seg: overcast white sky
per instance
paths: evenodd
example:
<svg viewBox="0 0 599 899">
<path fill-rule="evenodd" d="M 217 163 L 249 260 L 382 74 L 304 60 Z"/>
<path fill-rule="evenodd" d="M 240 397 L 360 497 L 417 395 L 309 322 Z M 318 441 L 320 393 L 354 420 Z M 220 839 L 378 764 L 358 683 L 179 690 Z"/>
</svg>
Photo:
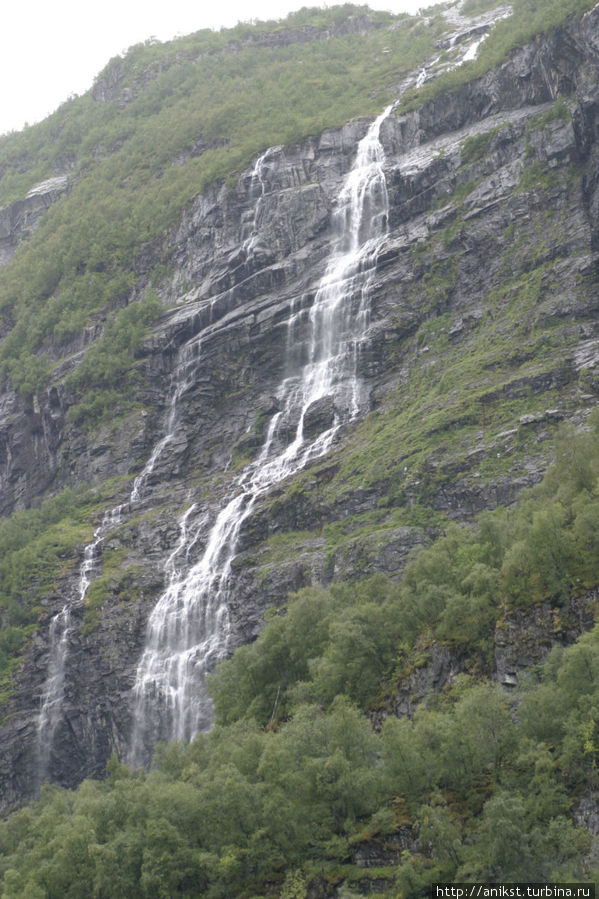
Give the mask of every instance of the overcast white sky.
<svg viewBox="0 0 599 899">
<path fill-rule="evenodd" d="M 83 0 L 15 0 L 3 8 L 0 35 L 0 134 L 40 121 L 71 95 L 84 93 L 111 57 L 152 36 L 164 40 L 204 28 L 233 27 L 238 21 L 278 19 L 303 6 L 334 6 L 334 2 L 324 3 L 320 0 L 182 0 L 98 0 L 88 3 Z M 429 6 L 432 0 L 372 0 L 368 5 L 376 9 L 415 12 L 422 6 Z"/>
</svg>

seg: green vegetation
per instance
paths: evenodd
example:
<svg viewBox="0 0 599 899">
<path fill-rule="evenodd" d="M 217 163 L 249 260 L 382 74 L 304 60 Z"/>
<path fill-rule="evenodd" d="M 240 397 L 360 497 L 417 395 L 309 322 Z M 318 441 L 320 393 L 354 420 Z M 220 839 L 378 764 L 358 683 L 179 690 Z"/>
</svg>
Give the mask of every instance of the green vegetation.
<svg viewBox="0 0 599 899">
<path fill-rule="evenodd" d="M 69 420 L 79 423 L 84 421 L 90 426 L 113 417 L 117 409 L 121 413 L 127 408 L 122 394 L 129 391 L 137 379 L 137 373 L 131 365 L 141 349 L 144 337 L 150 324 L 156 319 L 162 309 L 159 298 L 150 290 L 143 300 L 121 309 L 114 318 L 107 322 L 103 337 L 95 342 L 86 354 L 81 364 L 66 379 L 67 385 L 78 390 L 82 398 L 79 403 L 70 407 L 68 413 Z"/>
<path fill-rule="evenodd" d="M 573 596 L 599 584 L 599 430 L 594 414 L 584 432 L 562 429 L 555 467 L 511 510 L 484 514 L 474 528 L 455 528 L 412 561 L 400 585 L 379 576 L 359 584 L 304 590 L 290 599 L 286 612 L 272 615 L 257 641 L 221 664 L 213 680 L 218 726 L 189 746 L 173 744 L 160 750 L 151 773 L 133 772 L 113 761 L 104 782 L 85 781 L 76 792 L 46 787 L 40 802 L 14 814 L 0 826 L 0 879 L 3 897 L 99 897 L 238 897 L 323 895 L 334 883 L 370 896 L 369 877 L 387 884 L 386 897 L 418 898 L 436 880 L 555 881 L 590 880 L 598 876 L 590 861 L 591 835 L 572 821 L 572 798 L 595 788 L 599 746 L 599 625 L 565 650 L 558 646 L 511 694 L 483 678 L 494 628 L 512 609 L 533 610 L 541 600 L 554 605 L 558 634 L 560 612 Z M 431 694 L 411 719 L 388 717 L 377 734 L 363 711 L 378 707 L 411 672 L 426 662 L 427 650 L 444 643 L 476 663 L 479 679 L 463 674 L 442 694 Z M 400 831 L 410 841 L 398 864 L 385 863 L 385 848 Z M 367 872 L 357 864 L 362 845 L 381 855 L 382 865 Z"/>
<path fill-rule="evenodd" d="M 543 113 L 531 117 L 527 123 L 527 133 L 530 134 L 533 130 L 542 129 L 553 122 L 559 121 L 566 122 L 572 120 L 572 112 L 566 98 L 560 97 Z"/>
<path fill-rule="evenodd" d="M 21 244 L 12 262 L 4 267 L 0 291 L 0 320 L 10 332 L 0 348 L 0 371 L 22 394 L 34 393 L 47 383 L 58 351 L 69 352 L 69 341 L 89 323 L 107 318 L 126 303 L 136 285 L 160 278 L 165 263 L 157 240 L 180 216 L 183 208 L 218 179 L 230 181 L 268 146 L 295 142 L 361 114 L 379 112 L 389 96 L 380 86 L 393 83 L 431 51 L 441 26 L 427 27 L 419 21 L 347 5 L 329 10 L 302 10 L 280 23 L 244 25 L 217 33 L 205 31 L 164 44 L 149 42 L 132 48 L 124 58 L 114 58 L 98 78 L 94 92 L 71 100 L 41 124 L 0 139 L 0 204 L 21 197 L 35 183 L 60 171 L 68 171 L 72 189 L 46 212 L 34 234 Z M 108 406 L 125 393 L 102 385 L 103 397 L 88 397 L 73 415 L 100 420 Z M 369 15 L 372 27 L 363 34 L 335 34 L 334 27 L 348 17 Z M 315 40 L 287 41 L 285 37 L 294 28 L 313 28 Z M 137 258 L 152 246 L 152 270 L 140 273 Z"/>
<path fill-rule="evenodd" d="M 273 617 L 255 642 L 239 649 L 231 660 L 221 665 L 213 684 L 217 718 L 227 724 L 249 714 L 264 726 L 288 715 L 298 698 L 327 705 L 340 693 L 365 710 L 382 697 L 386 684 L 393 684 L 398 654 L 409 659 L 423 640 L 443 642 L 459 650 L 464 663 L 474 670 L 489 672 L 496 621 L 507 612 L 547 600 L 558 610 L 567 600 L 599 584 L 599 540 L 594 535 L 599 523 L 599 436 L 590 432 L 576 435 L 571 428 L 563 427 L 556 442 L 558 461 L 538 487 L 523 494 L 516 508 L 481 515 L 476 529 L 453 526 L 410 564 L 400 585 L 378 576 L 359 585 L 340 584 L 323 589 L 303 590 L 288 606 L 286 615 Z"/>
<path fill-rule="evenodd" d="M 123 565 L 123 561 L 126 555 L 126 548 L 118 550 L 105 550 L 102 559 L 102 573 L 89 586 L 85 599 L 86 605 L 82 633 L 88 636 L 99 623 L 104 606 L 108 600 L 123 601 L 128 602 L 138 598 L 140 592 L 140 588 L 137 582 L 141 572 L 141 567 L 136 565 Z"/>
<path fill-rule="evenodd" d="M 593 0 L 545 0 L 541 4 L 535 0 L 515 0 L 512 4 L 513 12 L 510 17 L 498 22 L 482 45 L 476 59 L 453 70 L 426 84 L 422 88 L 405 93 L 400 109 L 401 112 L 415 108 L 447 91 L 454 91 L 505 61 L 512 51 L 523 46 L 534 36 L 553 32 L 594 6 Z M 462 10 L 470 16 L 502 4 L 488 2 L 484 0 L 467 0 Z"/>
<path fill-rule="evenodd" d="M 599 585 L 599 443 L 597 414 L 581 430 L 565 427 L 544 451 L 557 459 L 540 485 L 522 494 L 517 506 L 481 515 L 468 527 L 449 524 L 438 500 L 444 485 L 465 473 L 473 447 L 480 456 L 476 474 L 492 482 L 519 464 L 536 435 L 525 422 L 552 405 L 558 390 L 547 377 L 572 338 L 549 303 L 556 260 L 584 252 L 562 228 L 560 205 L 547 203 L 550 193 L 567 194 L 563 173 L 545 173 L 535 155 L 533 135 L 570 115 L 563 102 L 530 122 L 523 140 L 530 152 L 517 189 L 531 192 L 529 215 L 520 232 L 506 220 L 502 271 L 484 286 L 475 342 L 449 311 L 460 277 L 461 242 L 481 239 L 466 216 L 498 128 L 464 142 L 450 222 L 410 251 L 413 279 L 387 356 L 404 353 L 411 365 L 400 389 L 349 434 L 342 454 L 328 456 L 319 501 L 339 500 L 359 486 L 383 497 L 376 509 L 324 525 L 319 532 L 292 532 L 320 474 L 318 465 L 296 478 L 272 511 L 289 515 L 290 532 L 277 534 L 259 564 L 293 555 L 294 542 L 314 540 L 331 559 L 348 545 L 406 524 L 439 538 L 414 556 L 400 584 L 383 576 L 300 591 L 271 616 L 259 637 L 218 668 L 211 681 L 218 724 L 190 746 L 162 747 L 149 774 L 111 762 L 104 782 L 86 781 L 74 793 L 46 786 L 40 801 L 0 823 L 0 895 L 6 899 L 126 899 L 185 896 L 305 899 L 339 887 L 339 896 L 422 897 L 436 880 L 567 881 L 598 878 L 596 844 L 574 821 L 574 803 L 596 789 L 599 749 L 599 626 L 567 648 L 558 647 L 510 693 L 491 682 L 494 636 L 506 621 L 549 608 L 556 640 L 568 638 L 570 602 Z M 146 284 L 158 284 L 164 268 L 159 238 L 197 193 L 234 174 L 267 145 L 293 141 L 358 114 L 379 110 L 387 97 L 372 90 L 396 80 L 431 50 L 442 25 L 433 10 L 428 29 L 413 19 L 376 14 L 373 32 L 294 45 L 269 40 L 290 27 L 327 29 L 363 8 L 299 11 L 280 25 L 268 23 L 133 48 L 125 58 L 113 60 L 98 81 L 97 92 L 117 86 L 109 99 L 75 98 L 42 125 L 0 141 L 0 186 L 5 200 L 23 195 L 34 182 L 68 167 L 73 185 L 19 250 L 0 284 L 0 314 L 8 335 L 0 349 L 0 371 L 25 395 L 40 390 L 71 343 L 90 322 L 104 329 L 67 380 L 78 401 L 69 411 L 70 422 L 89 428 L 128 408 L 144 337 L 162 305 Z M 35 510 L 20 512 L 0 526 L 0 701 L 9 694 L 11 672 L 35 628 L 40 598 L 59 588 L 60 578 L 73 570 L 101 503 L 88 491 L 66 491 Z M 475 76 L 536 30 L 554 27 L 585 4 L 520 1 L 513 19 L 498 28 L 480 61 L 441 82 L 446 87 Z M 107 600 L 118 603 L 138 596 L 139 569 L 129 564 L 123 534 L 103 555 L 103 574 L 89 587 L 84 632 L 91 634 Z M 465 673 L 418 705 L 413 719 L 386 717 L 398 692 L 442 649 Z M 156 266 L 140 275 L 139 259 L 149 247 Z M 236 459 L 256 448 L 260 420 Z M 381 862 L 367 870 L 359 864 L 364 851 Z M 567 286 L 572 298 L 585 289 L 582 278 Z M 508 442 L 500 430 L 521 420 Z M 484 0 L 467 0 L 471 11 L 488 7 Z M 413 103 L 434 95 L 437 87 L 425 88 Z"/>
<path fill-rule="evenodd" d="M 469 163 L 480 159 L 486 154 L 490 147 L 495 136 L 502 130 L 502 126 L 497 126 L 472 137 L 470 137 L 465 140 L 462 146 L 462 159 L 463 163 Z"/>
<path fill-rule="evenodd" d="M 91 537 L 90 516 L 98 501 L 87 488 L 65 490 L 42 504 L 40 508 L 20 511 L 0 524 L 0 610 L 2 626 L 0 633 L 0 704 L 6 700 L 12 689 L 9 675 L 17 663 L 26 641 L 35 631 L 40 610 L 39 601 L 41 597 L 56 590 L 60 579 L 74 569 L 81 544 Z"/>
<path fill-rule="evenodd" d="M 235 186 L 235 175 L 269 145 L 292 143 L 354 117 L 379 111 L 390 96 L 391 86 L 434 51 L 435 40 L 447 26 L 436 7 L 427 19 L 374 12 L 348 4 L 328 10 L 303 9 L 281 22 L 257 23 L 215 33 L 207 30 L 165 44 L 149 41 L 131 48 L 124 58 L 115 57 L 98 77 L 94 91 L 71 99 L 41 124 L 0 138 L 0 204 L 20 198 L 36 183 L 59 172 L 68 172 L 71 189 L 48 210 L 36 231 L 19 248 L 12 262 L 4 267 L 0 293 L 0 321 L 8 333 L 0 349 L 0 371 L 22 394 L 33 394 L 46 385 L 61 354 L 69 355 L 70 342 L 89 324 L 111 319 L 129 299 L 134 287 L 159 280 L 167 262 L 160 247 L 160 236 L 178 219 L 183 208 L 218 179 Z M 584 0 L 536 5 L 530 0 L 517 0 L 513 17 L 496 26 L 478 60 L 423 87 L 409 102 L 420 103 L 441 90 L 451 89 L 491 67 L 532 34 L 554 28 L 588 5 Z M 119 386 L 94 385 L 72 413 L 72 419 L 93 426 L 127 395 L 122 378 Z M 346 35 L 340 25 L 350 16 L 370 17 L 369 31 Z M 140 272 L 139 257 L 151 247 L 151 269 Z M 310 28 L 314 40 L 299 39 Z M 114 369 L 123 370 L 121 354 Z"/>
</svg>

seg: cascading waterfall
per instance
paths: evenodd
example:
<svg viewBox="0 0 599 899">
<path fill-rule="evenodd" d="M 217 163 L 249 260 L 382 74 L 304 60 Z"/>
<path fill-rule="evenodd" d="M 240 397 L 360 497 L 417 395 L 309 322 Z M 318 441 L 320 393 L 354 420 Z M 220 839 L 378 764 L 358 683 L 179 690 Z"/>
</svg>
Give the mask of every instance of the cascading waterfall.
<svg viewBox="0 0 599 899">
<path fill-rule="evenodd" d="M 174 385 L 170 392 L 171 397 L 166 417 L 165 436 L 156 443 L 150 456 L 139 475 L 134 480 L 129 501 L 130 506 L 136 505 L 143 501 L 148 485 L 157 463 L 166 448 L 174 439 L 177 426 L 177 417 L 180 399 L 193 385 L 195 381 L 197 364 L 199 360 L 201 341 L 193 337 L 180 351 L 174 374 Z"/>
<path fill-rule="evenodd" d="M 53 617 L 49 630 L 50 650 L 47 674 L 41 697 L 37 732 L 38 754 L 38 775 L 40 785 L 46 779 L 57 726 L 62 718 L 62 714 L 65 686 L 66 663 L 71 625 L 71 611 L 69 605 L 65 604 L 60 612 Z"/>
<path fill-rule="evenodd" d="M 77 605 L 83 605 L 88 589 L 96 575 L 99 567 L 101 551 L 101 547 L 106 537 L 121 523 L 124 511 L 128 508 L 128 504 L 120 504 L 104 513 L 100 525 L 96 528 L 92 542 L 85 547 L 83 560 L 80 567 L 79 586 Z"/>
<path fill-rule="evenodd" d="M 52 618 L 49 629 L 49 656 L 46 679 L 42 689 L 37 729 L 38 767 L 38 777 L 40 785 L 47 778 L 50 761 L 57 729 L 64 716 L 64 708 L 67 662 L 69 654 L 73 610 L 83 605 L 87 591 L 97 571 L 99 563 L 99 549 L 106 536 L 120 523 L 126 504 L 121 504 L 106 512 L 94 533 L 93 540 L 85 547 L 83 560 L 80 566 L 77 596 L 74 600 L 65 604 L 61 610 Z"/>
<path fill-rule="evenodd" d="M 291 370 L 278 389 L 278 410 L 271 419 L 260 455 L 234 479 L 229 500 L 218 514 L 211 528 L 207 529 L 207 515 L 196 516 L 196 506 L 189 508 L 179 521 L 179 541 L 167 563 L 167 586 L 148 619 L 145 649 L 138 667 L 133 691 L 134 715 L 130 760 L 137 765 L 147 764 L 156 741 L 174 739 L 189 740 L 212 724 L 212 705 L 205 686 L 205 674 L 226 654 L 231 632 L 228 605 L 231 567 L 242 527 L 260 497 L 272 487 L 328 451 L 340 426 L 356 416 L 365 402 L 356 364 L 369 317 L 369 288 L 381 242 L 387 232 L 388 198 L 382 165 L 384 156 L 379 137 L 381 125 L 392 109 L 391 105 L 375 120 L 358 146 L 357 157 L 340 193 L 333 222 L 335 245 L 310 310 L 293 311 L 289 320 L 289 346 L 297 350 L 297 340 L 303 341 L 295 371 Z M 314 438 L 305 426 L 310 409 L 322 399 L 330 399 L 332 418 Z M 205 549 L 197 562 L 191 561 L 193 547 L 202 543 Z M 308 339 L 300 338 L 307 329 Z"/>
<path fill-rule="evenodd" d="M 94 532 L 93 539 L 85 548 L 80 568 L 77 595 L 52 618 L 49 629 L 49 657 L 46 677 L 41 694 L 37 730 L 38 762 L 38 777 L 40 785 L 47 777 L 56 731 L 64 716 L 64 706 L 67 664 L 70 645 L 70 637 L 73 629 L 72 614 L 74 610 L 83 606 L 89 586 L 98 574 L 101 563 L 101 552 L 104 541 L 121 524 L 124 514 L 143 500 L 146 488 L 158 461 L 167 445 L 173 440 L 177 423 L 176 414 L 180 397 L 191 387 L 195 380 L 199 346 L 198 341 L 190 341 L 182 350 L 175 371 L 175 381 L 166 418 L 165 436 L 156 444 L 142 471 L 134 480 L 128 502 L 120 504 L 105 512 L 99 525 Z"/>
<path fill-rule="evenodd" d="M 260 223 L 264 208 L 264 197 L 267 191 L 266 166 L 267 160 L 282 149 L 278 145 L 269 148 L 257 159 L 252 172 L 250 186 L 250 199 L 256 199 L 249 236 L 245 237 L 242 233 L 243 240 L 242 247 L 246 257 L 250 257 L 253 253 L 257 242 Z"/>
</svg>

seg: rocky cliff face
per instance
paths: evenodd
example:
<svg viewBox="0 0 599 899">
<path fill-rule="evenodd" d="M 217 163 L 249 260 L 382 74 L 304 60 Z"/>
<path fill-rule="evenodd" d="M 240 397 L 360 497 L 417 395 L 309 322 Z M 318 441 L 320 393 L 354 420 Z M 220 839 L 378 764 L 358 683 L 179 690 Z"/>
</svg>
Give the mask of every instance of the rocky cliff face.
<svg viewBox="0 0 599 899">
<path fill-rule="evenodd" d="M 68 175 L 58 175 L 39 184 L 28 192 L 25 198 L 10 205 L 0 209 L 0 265 L 5 264 L 12 256 L 19 242 L 27 237 L 33 232 L 45 210 L 68 189 Z"/>
<path fill-rule="evenodd" d="M 496 71 L 413 112 L 389 114 L 380 130 L 389 203 L 388 230 L 370 286 L 371 312 L 357 367 L 369 401 L 360 419 L 341 429 L 329 454 L 260 498 L 240 533 L 232 568 L 230 648 L 256 636 L 266 610 L 302 585 L 360 576 L 379 569 L 397 575 L 413 547 L 426 543 L 447 517 L 466 521 L 476 511 L 511 502 L 521 488 L 538 480 L 550 456 L 548 437 L 564 418 L 580 423 L 597 400 L 599 185 L 598 111 L 599 11 L 593 10 L 569 28 L 521 49 Z M 39 712 L 53 652 L 50 623 L 69 600 L 74 603 L 60 712 L 47 754 L 47 777 L 66 786 L 102 771 L 111 752 L 126 758 L 132 723 L 132 688 L 143 647 L 147 617 L 165 585 L 165 564 L 180 538 L 179 515 L 194 501 L 213 522 L 242 466 L 258 455 L 295 347 L 288 344 L 289 316 L 312 305 L 332 244 L 331 220 L 342 184 L 370 122 L 358 120 L 292 147 L 273 147 L 234 183 L 217 187 L 197 199 L 160 246 L 148 251 L 171 271 L 159 289 L 168 308 L 146 341 L 140 365 L 139 406 L 123 418 L 88 434 L 66 420 L 73 399 L 64 383 L 65 370 L 79 363 L 80 345 L 46 392 L 27 402 L 6 391 L 0 399 L 0 507 L 4 515 L 72 484 L 105 485 L 106 510 L 120 506 L 122 514 L 101 540 L 94 574 L 113 566 L 94 605 L 77 603 L 85 547 L 47 597 L 37 630 L 18 669 L 0 737 L 0 783 L 5 807 L 37 792 L 40 780 Z M 6 215 L 3 240 L 14 246 L 17 222 L 46 201 L 41 193 Z M 329 428 L 334 412 L 326 397 L 306 415 L 306 428 L 314 435 Z M 500 653 L 505 676 L 520 667 L 511 630 L 508 649 Z M 156 449 L 168 433 L 177 390 L 177 427 L 164 449 Z M 195 348 L 181 380 L 182 347 Z M 132 503 L 133 479 L 141 474 L 143 491 Z"/>
</svg>

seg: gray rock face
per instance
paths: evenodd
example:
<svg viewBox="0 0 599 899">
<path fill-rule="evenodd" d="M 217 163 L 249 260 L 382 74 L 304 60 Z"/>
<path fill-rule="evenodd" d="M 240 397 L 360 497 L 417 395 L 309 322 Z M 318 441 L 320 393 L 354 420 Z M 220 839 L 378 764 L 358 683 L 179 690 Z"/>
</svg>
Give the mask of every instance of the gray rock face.
<svg viewBox="0 0 599 899">
<path fill-rule="evenodd" d="M 593 627 L 598 598 L 597 590 L 571 599 L 564 609 L 553 608 L 548 602 L 541 603 L 529 610 L 512 611 L 496 629 L 495 636 L 495 680 L 507 687 L 516 686 L 520 674 L 528 668 L 542 661 L 553 647 L 573 643 L 583 633 Z"/>
<path fill-rule="evenodd" d="M 335 420 L 335 409 L 332 397 L 324 397 L 311 405 L 306 412 L 304 424 L 304 432 L 309 437 L 314 436 L 332 427 Z"/>
<path fill-rule="evenodd" d="M 417 706 L 433 692 L 441 690 L 451 684 L 459 673 L 463 670 L 459 654 L 448 647 L 433 642 L 429 647 L 423 649 L 421 658 L 417 667 L 406 673 L 399 690 L 390 703 L 389 707 L 373 715 L 373 722 L 376 726 L 380 726 L 386 717 L 390 714 L 400 717 L 412 717 Z"/>
<path fill-rule="evenodd" d="M 66 175 L 60 175 L 47 180 L 33 187 L 24 199 L 15 202 L 7 206 L 0 208 L 0 266 L 8 262 L 14 253 L 19 242 L 27 237 L 33 232 L 46 209 L 68 190 L 68 180 Z"/>
<path fill-rule="evenodd" d="M 356 426 L 342 431 L 330 457 L 259 500 L 241 532 L 233 566 L 231 646 L 254 638 L 267 608 L 301 586 L 383 570 L 398 576 L 411 550 L 431 539 L 424 529 L 385 521 L 365 539 L 355 523 L 392 503 L 399 480 L 405 504 L 421 502 L 462 521 L 482 509 L 511 502 L 521 488 L 539 480 L 544 466 L 543 433 L 559 418 L 577 419 L 597 399 L 591 376 L 585 376 L 586 400 L 580 397 L 580 373 L 591 373 L 599 356 L 597 257 L 599 234 L 599 91 L 595 78 L 599 61 L 599 11 L 593 10 L 563 33 L 539 39 L 482 79 L 406 115 L 390 114 L 382 128 L 389 201 L 389 231 L 371 283 L 372 308 L 359 359 L 360 373 L 374 416 L 388 414 L 414 369 L 440 381 L 442 364 L 415 335 L 424 323 L 442 330 L 446 346 L 465 357 L 475 352 L 480 329 L 495 313 L 487 298 L 505 278 L 507 265 L 523 273 L 543 264 L 534 315 L 562 324 L 560 348 L 548 348 L 543 367 L 526 367 L 526 334 L 511 376 L 494 382 L 486 369 L 480 376 L 488 386 L 477 415 L 464 408 L 446 428 L 447 437 L 416 471 L 403 471 L 401 434 L 392 473 L 382 470 L 366 485 L 357 485 L 341 466 L 343 453 L 360 439 Z M 144 408 L 89 435 L 69 424 L 65 415 L 72 401 L 60 366 L 51 387 L 29 404 L 7 391 L 0 396 L 0 510 L 5 516 L 73 483 L 100 485 L 117 476 L 113 504 L 129 502 L 133 481 L 166 433 L 182 346 L 196 338 L 198 348 L 177 406 L 177 426 L 145 479 L 142 501 L 128 508 L 103 547 L 122 550 L 122 578 L 108 589 L 92 628 L 87 610 L 77 610 L 70 640 L 63 713 L 50 755 L 49 778 L 72 786 L 88 774 L 101 772 L 112 751 L 124 757 L 131 727 L 131 688 L 142 649 L 148 614 L 164 586 L 164 566 L 178 539 L 177 516 L 195 500 L 213 521 L 240 466 L 257 455 L 276 405 L 277 388 L 292 364 L 301 364 L 302 342 L 289 343 L 289 315 L 310 309 L 332 245 L 331 213 L 368 121 L 358 120 L 292 147 L 270 149 L 254 166 L 233 185 L 215 187 L 194 202 L 167 238 L 170 276 L 159 288 L 170 305 L 145 343 L 138 398 Z M 46 599 L 38 631 L 24 655 L 0 735 L 0 790 L 5 807 L 35 793 L 38 709 L 48 668 L 50 620 L 77 591 L 79 568 L 74 566 Z M 460 664 L 441 648 L 428 666 L 418 671 L 395 711 L 410 714 L 412 698 L 450 680 Z M 542 415 L 517 412 L 509 426 L 493 430 L 485 416 L 497 401 L 517 401 L 535 392 L 547 397 Z M 523 468 L 507 468 L 491 480 L 484 477 L 484 460 L 511 457 L 516 440 L 536 434 L 540 447 Z M 505 684 L 529 661 L 510 635 L 497 642 L 497 676 Z M 0 238 L 11 248 L 26 220 L 26 208 L 0 212 Z M 305 425 L 314 435 L 330 426 L 336 411 L 327 397 L 310 408 Z M 450 444 L 452 428 L 470 428 L 472 442 L 459 454 Z M 118 72 L 96 87 L 97 100 L 109 99 L 119 90 Z M 332 550 L 320 531 L 327 522 L 347 523 Z M 550 117 L 553 100 L 565 96 L 569 114 Z M 569 171 L 584 172 L 572 190 L 564 178 Z M 298 532 L 291 553 L 283 543 L 289 531 Z M 77 345 L 67 365 L 77 365 L 84 347 Z M 536 182 L 528 174 L 532 152 Z M 44 203 L 43 194 L 23 203 Z"/>
</svg>

